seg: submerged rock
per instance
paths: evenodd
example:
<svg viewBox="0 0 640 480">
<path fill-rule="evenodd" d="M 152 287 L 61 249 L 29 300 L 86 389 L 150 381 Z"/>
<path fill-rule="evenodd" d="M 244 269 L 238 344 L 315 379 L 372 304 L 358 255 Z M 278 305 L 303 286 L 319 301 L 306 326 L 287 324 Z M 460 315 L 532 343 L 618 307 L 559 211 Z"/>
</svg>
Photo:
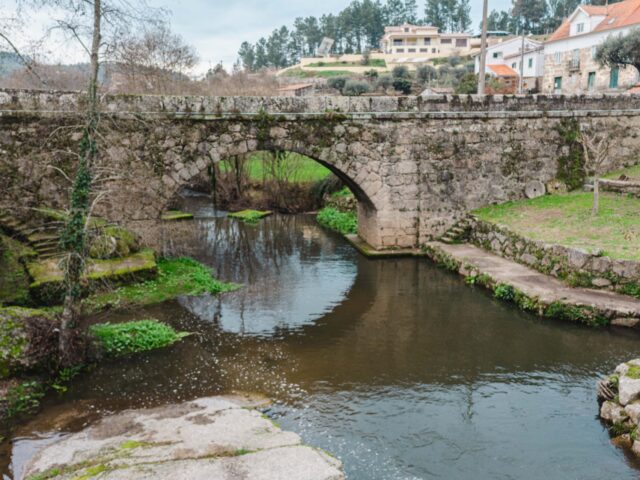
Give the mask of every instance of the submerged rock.
<svg viewBox="0 0 640 480">
<path fill-rule="evenodd" d="M 121 480 L 154 479 L 188 479 L 317 480 L 344 480 L 340 462 L 322 451 L 302 444 L 300 437 L 295 433 L 283 431 L 261 413 L 250 407 L 254 405 L 239 397 L 210 397 L 180 404 L 151 409 L 126 411 L 103 419 L 85 430 L 70 435 L 44 448 L 29 461 L 25 470 L 24 478 L 53 478 L 59 479 L 86 478 L 100 474 L 100 479 Z"/>
</svg>

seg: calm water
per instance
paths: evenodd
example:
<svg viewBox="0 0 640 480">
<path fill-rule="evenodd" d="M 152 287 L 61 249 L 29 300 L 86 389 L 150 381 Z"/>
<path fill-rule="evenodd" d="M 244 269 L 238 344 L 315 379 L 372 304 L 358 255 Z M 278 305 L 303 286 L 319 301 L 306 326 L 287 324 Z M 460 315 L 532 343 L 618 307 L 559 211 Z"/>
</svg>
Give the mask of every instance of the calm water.
<svg viewBox="0 0 640 480">
<path fill-rule="evenodd" d="M 198 221 L 174 226 L 164 247 L 176 253 L 192 255 L 215 268 L 220 278 L 245 284 L 242 290 L 219 297 L 188 298 L 135 312 L 101 317 L 95 321 L 155 317 L 197 334 L 166 351 L 103 365 L 74 382 L 70 394 L 50 400 L 40 416 L 17 429 L 11 441 L 4 442 L 5 474 L 17 473 L 32 451 L 106 413 L 132 407 L 149 406 L 237 390 L 261 392 L 277 400 L 269 412 L 284 428 L 299 432 L 307 442 L 327 449 L 343 460 L 349 479 L 569 479 L 638 478 L 637 464 L 610 444 L 609 436 L 597 418 L 595 381 L 618 363 L 637 355 L 640 338 L 626 330 L 595 330 L 539 319 L 497 302 L 481 290 L 466 286 L 459 277 L 436 268 L 425 259 L 365 260 L 338 236 L 319 229 L 310 216 L 272 216 L 256 226 L 247 226 L 215 215 L 207 206 L 193 199 L 190 206 L 201 215 Z"/>
</svg>

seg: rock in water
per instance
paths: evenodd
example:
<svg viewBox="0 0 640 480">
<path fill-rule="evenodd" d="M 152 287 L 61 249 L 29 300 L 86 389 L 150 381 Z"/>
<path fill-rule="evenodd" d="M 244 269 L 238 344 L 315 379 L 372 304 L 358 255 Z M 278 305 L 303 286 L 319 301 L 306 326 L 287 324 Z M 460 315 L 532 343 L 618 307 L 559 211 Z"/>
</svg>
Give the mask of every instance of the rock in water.
<svg viewBox="0 0 640 480">
<path fill-rule="evenodd" d="M 263 415 L 237 397 L 209 397 L 181 404 L 151 409 L 126 411 L 104 419 L 80 432 L 69 435 L 57 442 L 45 447 L 29 461 L 25 470 L 25 478 L 50 478 L 54 473 L 56 479 L 87 478 L 100 474 L 99 478 L 112 480 L 171 479 L 208 480 L 212 479 L 229 480 L 239 479 L 262 480 L 343 480 L 344 476 L 340 462 L 322 451 L 302 444 L 300 437 L 295 433 L 283 431 Z"/>
</svg>

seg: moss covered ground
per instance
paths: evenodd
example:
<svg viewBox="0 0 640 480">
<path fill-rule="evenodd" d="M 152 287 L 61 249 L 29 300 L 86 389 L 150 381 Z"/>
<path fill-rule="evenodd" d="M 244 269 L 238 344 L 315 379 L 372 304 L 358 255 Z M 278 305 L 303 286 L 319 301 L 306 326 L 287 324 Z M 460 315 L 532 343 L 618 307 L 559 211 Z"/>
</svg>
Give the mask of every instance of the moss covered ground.
<svg viewBox="0 0 640 480">
<path fill-rule="evenodd" d="M 189 258 L 177 258 L 173 259 L 161 259 L 157 262 L 158 272 L 157 278 L 140 283 L 122 286 L 110 291 L 93 294 L 83 301 L 83 306 L 87 312 L 94 312 L 109 308 L 123 308 L 147 305 L 160 303 L 184 295 L 218 294 L 236 289 L 239 285 L 222 282 L 214 278 L 211 271 L 199 262 Z"/>
<path fill-rule="evenodd" d="M 565 195 L 549 195 L 530 200 L 513 201 L 498 205 L 485 207 L 473 212 L 482 220 L 504 225 L 515 232 L 532 239 L 592 251 L 601 250 L 610 258 L 640 260 L 640 198 L 610 193 L 601 193 L 599 215 L 592 215 L 593 193 L 576 192 Z"/>
<path fill-rule="evenodd" d="M 246 223 L 257 223 L 261 219 L 267 217 L 273 213 L 270 211 L 261 211 L 255 210 L 248 209 L 240 211 L 229 213 L 228 217 L 240 220 Z"/>
<path fill-rule="evenodd" d="M 0 305 L 28 304 L 29 300 L 29 278 L 24 266 L 23 262 L 36 254 L 31 249 L 16 241 L 6 236 L 0 234 Z"/>
<path fill-rule="evenodd" d="M 173 221 L 190 220 L 194 218 L 193 214 L 175 210 L 171 210 L 173 211 L 168 211 L 161 215 L 161 219 L 164 221 Z"/>
</svg>

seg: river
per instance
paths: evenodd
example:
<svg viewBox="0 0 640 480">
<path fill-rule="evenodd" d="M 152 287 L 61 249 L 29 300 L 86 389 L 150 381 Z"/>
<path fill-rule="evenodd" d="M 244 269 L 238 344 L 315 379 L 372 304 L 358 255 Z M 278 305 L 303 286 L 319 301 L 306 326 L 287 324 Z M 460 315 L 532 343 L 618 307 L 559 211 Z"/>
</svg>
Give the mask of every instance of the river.
<svg viewBox="0 0 640 480">
<path fill-rule="evenodd" d="M 485 290 L 465 285 L 461 278 L 418 258 L 368 260 L 357 253 L 340 236 L 319 228 L 311 215 L 273 216 L 253 226 L 230 220 L 197 197 L 187 201 L 198 219 L 178 225 L 165 246 L 175 254 L 188 254 L 214 268 L 219 278 L 244 284 L 243 289 L 217 297 L 186 298 L 130 312 L 103 314 L 91 321 L 156 318 L 195 334 L 169 349 L 101 365 L 73 381 L 69 393 L 47 399 L 40 415 L 16 428 L 1 450 L 5 478 L 14 478 L 35 449 L 109 412 L 162 404 L 233 391 L 262 392 L 276 401 L 267 413 L 285 429 L 299 433 L 307 443 L 324 448 L 342 460 L 349 480 L 431 479 L 569 479 L 638 478 L 638 462 L 610 443 L 608 432 L 597 418 L 596 381 L 619 363 L 637 355 L 640 338 L 629 330 L 595 329 L 537 318 L 493 299 Z"/>
</svg>

